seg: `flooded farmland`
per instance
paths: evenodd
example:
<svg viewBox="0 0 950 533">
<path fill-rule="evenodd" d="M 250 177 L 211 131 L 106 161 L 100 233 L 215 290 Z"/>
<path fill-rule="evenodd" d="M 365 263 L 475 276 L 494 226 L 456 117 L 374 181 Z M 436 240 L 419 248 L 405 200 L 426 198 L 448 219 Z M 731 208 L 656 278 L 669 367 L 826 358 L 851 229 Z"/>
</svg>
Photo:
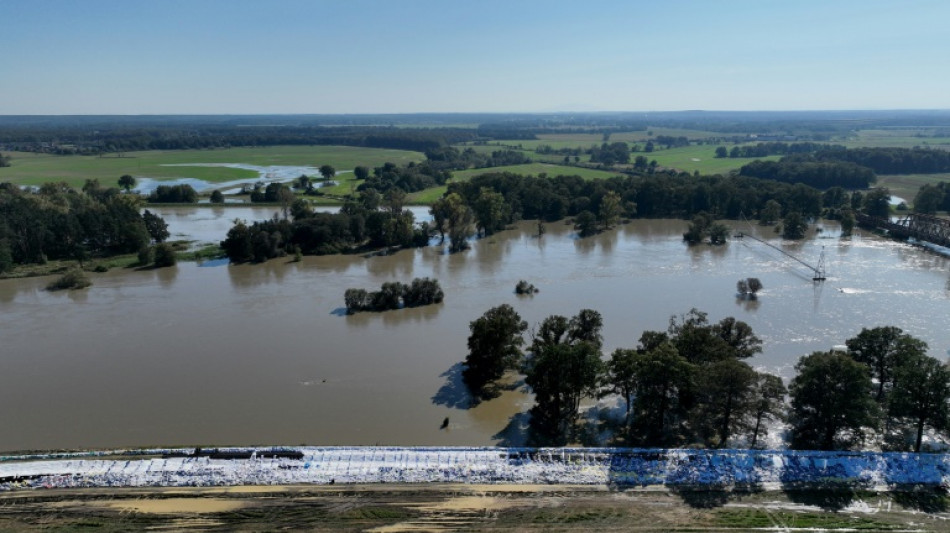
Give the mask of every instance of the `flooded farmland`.
<svg viewBox="0 0 950 533">
<path fill-rule="evenodd" d="M 683 221 L 637 220 L 601 235 L 579 240 L 565 223 L 551 223 L 540 240 L 531 222 L 477 242 L 466 252 L 449 256 L 433 246 L 380 257 L 346 256 L 306 257 L 298 264 L 282 258 L 259 265 L 201 266 L 192 262 L 160 270 L 117 270 L 92 276 L 94 286 L 82 291 L 47 293 L 48 278 L 0 281 L 0 428 L 0 450 L 161 445 L 340 444 L 435 445 L 518 444 L 518 429 L 531 397 L 518 388 L 471 409 L 458 377 L 471 321 L 493 306 L 508 302 L 533 326 L 550 314 L 572 315 L 584 307 L 599 310 L 604 318 L 604 353 L 635 345 L 644 329 L 665 329 L 670 316 L 697 307 L 715 321 L 730 315 L 749 323 L 763 340 L 763 352 L 751 361 L 754 366 L 790 377 L 798 356 L 840 344 L 864 327 L 895 325 L 929 343 L 932 355 L 945 360 L 950 340 L 945 318 L 950 307 L 949 258 L 863 233 L 840 241 L 836 224 L 822 223 L 823 231 L 800 243 L 781 243 L 769 229 L 754 228 L 782 249 L 814 264 L 824 248 L 828 281 L 815 285 L 804 266 L 749 238 L 720 247 L 687 247 L 682 241 Z M 343 292 L 350 287 L 375 289 L 384 282 L 436 277 L 446 293 L 443 305 L 349 316 L 343 313 Z M 234 218 L 259 219 L 272 216 L 273 208 L 232 208 L 159 209 L 175 238 L 221 241 Z M 734 294 L 737 279 L 757 276 L 765 286 L 757 302 L 738 300 Z M 523 278 L 542 290 L 533 297 L 516 297 L 513 288 Z M 449 428 L 439 429 L 443 418 L 450 417 Z"/>
</svg>

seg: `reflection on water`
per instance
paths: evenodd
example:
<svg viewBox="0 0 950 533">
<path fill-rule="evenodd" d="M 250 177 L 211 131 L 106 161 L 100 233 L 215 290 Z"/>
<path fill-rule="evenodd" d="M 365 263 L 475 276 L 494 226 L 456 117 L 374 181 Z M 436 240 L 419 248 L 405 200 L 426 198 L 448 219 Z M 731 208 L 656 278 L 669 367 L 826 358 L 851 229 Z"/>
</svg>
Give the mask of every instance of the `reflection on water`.
<svg viewBox="0 0 950 533">
<path fill-rule="evenodd" d="M 553 222 L 539 239 L 534 221 L 474 242 L 470 250 L 450 255 L 437 246 L 372 257 L 357 255 L 276 259 L 263 264 L 200 268 L 192 262 L 155 270 L 120 269 L 91 275 L 94 285 L 88 290 L 51 293 L 43 290 L 49 279 L 0 280 L 0 355 L 5 363 L 0 382 L 0 449 L 158 445 L 325 444 L 471 445 L 524 442 L 525 415 L 532 401 L 518 379 L 496 399 L 468 408 L 459 375 L 471 322 L 491 307 L 509 303 L 533 326 L 551 314 L 572 316 L 585 307 L 599 310 L 604 318 L 604 352 L 635 346 L 642 331 L 666 329 L 669 317 L 697 307 L 715 321 L 729 315 L 748 322 L 764 342 L 764 353 L 752 359 L 753 366 L 790 376 L 797 357 L 841 343 L 864 327 L 895 325 L 929 343 L 933 355 L 945 357 L 950 341 L 943 319 L 950 307 L 949 259 L 862 233 L 841 241 L 830 222 L 822 233 L 801 243 L 781 242 L 768 227 L 751 230 L 811 264 L 825 248 L 829 281 L 815 286 L 808 268 L 753 240 L 732 241 L 724 247 L 688 246 L 681 240 L 686 221 L 634 221 L 602 234 L 578 240 L 569 225 Z M 344 291 L 350 287 L 374 290 L 387 281 L 409 282 L 414 277 L 436 277 L 446 293 L 443 305 L 351 315 L 341 312 Z M 268 218 L 273 208 L 230 209 L 161 209 L 172 231 L 212 242 L 223 239 L 234 218 Z M 765 285 L 757 300 L 736 299 L 736 280 L 757 276 Z M 531 298 L 517 298 L 512 289 L 521 278 L 542 290 Z"/>
</svg>

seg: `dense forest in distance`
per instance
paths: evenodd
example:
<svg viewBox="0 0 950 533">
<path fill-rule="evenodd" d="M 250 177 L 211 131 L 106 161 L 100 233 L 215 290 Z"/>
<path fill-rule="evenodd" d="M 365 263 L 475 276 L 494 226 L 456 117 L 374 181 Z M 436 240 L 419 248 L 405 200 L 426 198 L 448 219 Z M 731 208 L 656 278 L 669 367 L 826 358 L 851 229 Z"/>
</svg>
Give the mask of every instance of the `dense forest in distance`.
<svg viewBox="0 0 950 533">
<path fill-rule="evenodd" d="M 535 139 L 537 135 L 555 133 L 579 133 L 607 134 L 624 131 L 642 131 L 653 126 L 707 131 L 733 135 L 764 135 L 778 137 L 782 140 L 821 141 L 859 129 L 924 127 L 938 129 L 937 135 L 950 134 L 950 110 L 922 111 L 792 111 L 745 112 L 719 111 L 499 114 L 483 113 L 328 115 L 240 115 L 36 116 L 0 116 L 0 150 L 60 153 L 94 153 L 157 149 L 207 148 L 233 146 L 310 145 L 344 145 L 424 151 L 455 143 L 480 140 L 514 140 Z"/>
</svg>

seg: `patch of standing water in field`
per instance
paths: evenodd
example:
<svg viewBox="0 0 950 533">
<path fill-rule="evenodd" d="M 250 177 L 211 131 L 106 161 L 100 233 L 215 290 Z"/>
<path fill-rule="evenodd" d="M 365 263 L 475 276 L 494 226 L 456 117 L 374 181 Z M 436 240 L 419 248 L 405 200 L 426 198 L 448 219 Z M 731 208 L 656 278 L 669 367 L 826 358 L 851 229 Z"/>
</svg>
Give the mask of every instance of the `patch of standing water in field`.
<svg viewBox="0 0 950 533">
<path fill-rule="evenodd" d="M 258 177 L 221 182 L 211 182 L 195 178 L 158 179 L 136 176 L 138 183 L 134 191 L 140 194 L 149 194 L 161 185 L 189 185 L 199 192 L 203 192 L 216 189 L 220 190 L 225 194 L 239 193 L 242 185 L 255 183 L 290 182 L 302 175 L 314 176 L 320 174 L 319 169 L 309 166 L 287 166 L 281 165 L 263 166 L 235 163 L 183 163 L 181 164 L 165 164 L 160 166 L 169 167 L 209 167 L 230 168 L 254 171 L 258 173 Z M 340 175 L 352 171 L 338 171 L 335 175 Z"/>
</svg>

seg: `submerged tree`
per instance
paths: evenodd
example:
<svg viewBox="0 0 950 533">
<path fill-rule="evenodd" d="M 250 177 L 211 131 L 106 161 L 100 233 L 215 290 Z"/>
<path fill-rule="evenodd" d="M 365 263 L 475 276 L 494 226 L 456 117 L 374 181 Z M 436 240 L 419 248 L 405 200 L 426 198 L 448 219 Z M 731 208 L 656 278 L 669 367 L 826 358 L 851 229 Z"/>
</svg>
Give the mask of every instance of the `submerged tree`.
<svg viewBox="0 0 950 533">
<path fill-rule="evenodd" d="M 737 291 L 741 298 L 756 299 L 757 297 L 757 292 L 763 288 L 761 281 L 757 278 L 745 278 L 747 279 L 742 279 L 737 282 Z"/>
<path fill-rule="evenodd" d="M 804 237 L 808 227 L 808 223 L 799 211 L 790 211 L 783 220 L 783 237 L 787 239 L 800 239 Z"/>
<path fill-rule="evenodd" d="M 473 392 L 481 393 L 487 384 L 501 378 L 505 371 L 518 368 L 521 362 L 522 353 L 520 347 L 525 343 L 522 335 L 527 328 L 527 322 L 523 321 L 518 313 L 507 303 L 487 311 L 469 325 L 471 333 L 468 339 L 469 353 L 465 360 L 464 381 Z"/>
</svg>

